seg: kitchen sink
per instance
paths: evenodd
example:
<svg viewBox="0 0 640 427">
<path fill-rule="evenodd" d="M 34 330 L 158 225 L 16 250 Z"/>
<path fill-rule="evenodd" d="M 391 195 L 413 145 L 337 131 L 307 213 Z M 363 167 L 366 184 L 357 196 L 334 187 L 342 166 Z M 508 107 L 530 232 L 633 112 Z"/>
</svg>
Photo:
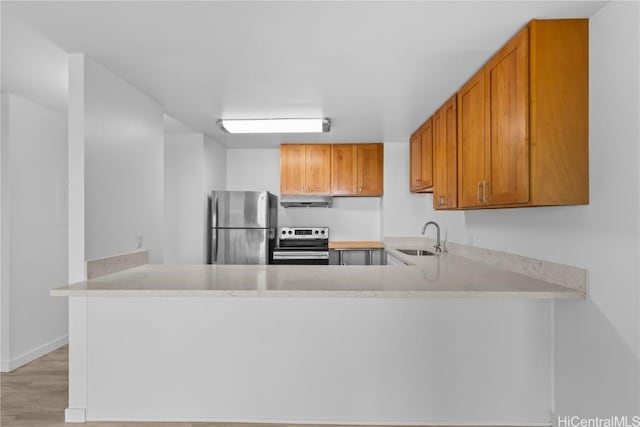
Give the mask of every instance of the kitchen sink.
<svg viewBox="0 0 640 427">
<path fill-rule="evenodd" d="M 398 251 L 404 254 L 414 256 L 432 256 L 436 255 L 435 253 L 427 250 L 421 249 L 398 249 Z"/>
</svg>

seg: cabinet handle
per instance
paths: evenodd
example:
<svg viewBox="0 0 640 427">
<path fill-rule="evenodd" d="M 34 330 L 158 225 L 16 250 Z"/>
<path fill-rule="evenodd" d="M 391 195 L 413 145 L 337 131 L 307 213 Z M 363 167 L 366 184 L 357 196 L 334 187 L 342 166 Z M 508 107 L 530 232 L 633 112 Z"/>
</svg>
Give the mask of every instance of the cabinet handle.
<svg viewBox="0 0 640 427">
<path fill-rule="evenodd" d="M 483 181 L 483 203 L 487 203 L 486 193 L 486 189 L 487 183 L 486 181 Z"/>
<path fill-rule="evenodd" d="M 358 192 L 362 192 L 362 187 L 359 187 Z"/>
<path fill-rule="evenodd" d="M 478 182 L 477 185 L 477 203 L 480 204 L 481 204 L 480 191 L 480 187 L 482 186 L 482 182 Z"/>
</svg>

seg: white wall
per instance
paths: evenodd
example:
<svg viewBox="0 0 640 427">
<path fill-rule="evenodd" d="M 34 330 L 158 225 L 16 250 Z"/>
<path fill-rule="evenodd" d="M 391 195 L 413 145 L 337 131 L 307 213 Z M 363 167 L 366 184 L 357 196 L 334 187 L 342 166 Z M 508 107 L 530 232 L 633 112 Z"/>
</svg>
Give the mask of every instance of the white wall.
<svg viewBox="0 0 640 427">
<path fill-rule="evenodd" d="M 432 205 L 433 200 L 431 194 L 410 193 L 409 188 L 409 142 L 403 143 L 385 143 L 385 196 L 383 202 L 383 236 L 419 236 L 423 225 L 427 221 L 434 220 L 440 224 L 442 229 L 441 238 L 463 243 L 474 244 L 473 236 L 469 237 L 465 234 L 465 212 L 452 212 L 434 211 Z M 432 228 L 427 231 L 427 237 L 435 238 L 435 232 Z M 498 212 L 494 210 L 490 212 Z"/>
<path fill-rule="evenodd" d="M 212 190 L 217 190 L 226 189 L 227 171 L 227 151 L 225 147 L 214 141 L 207 136 L 204 136 L 204 165 L 205 177 L 204 182 L 205 186 L 205 190 L 209 196 Z"/>
<path fill-rule="evenodd" d="M 165 263 L 206 263 L 207 239 L 207 231 L 208 196 L 213 189 L 224 189 L 226 178 L 226 154 L 224 148 L 209 138 L 200 133 L 165 134 Z"/>
<path fill-rule="evenodd" d="M 86 279 L 85 258 L 85 148 L 85 86 L 84 82 L 85 72 L 85 60 L 83 54 L 71 54 L 69 58 L 69 90 L 68 113 L 68 169 L 67 173 L 68 190 L 68 278 L 70 283 L 76 283 Z"/>
<path fill-rule="evenodd" d="M 66 115 L 15 95 L 3 95 L 2 121 L 3 125 L 2 152 L 2 317 L 2 371 L 10 371 L 66 343 L 67 337 L 67 300 L 50 298 L 49 290 L 67 283 L 67 223 L 66 200 L 66 144 L 67 136 Z"/>
<path fill-rule="evenodd" d="M 329 226 L 332 240 L 381 240 L 381 199 L 374 197 L 361 198 L 353 197 L 333 197 L 333 208 L 279 208 L 278 215 L 279 226 Z M 227 190 L 267 190 L 279 196 L 280 184 L 280 165 L 279 148 L 273 149 L 227 149 Z"/>
<path fill-rule="evenodd" d="M 556 385 L 556 410 L 559 415 L 580 414 L 585 416 L 636 415 L 640 414 L 639 367 L 640 304 L 639 239 L 639 189 L 640 128 L 639 63 L 640 59 L 639 6 L 637 2 L 612 2 L 595 14 L 590 21 L 590 161 L 591 206 L 555 214 L 560 226 L 568 229 L 565 239 L 554 237 L 550 243 L 564 248 L 552 251 L 556 258 L 579 262 L 590 271 L 590 300 L 585 303 L 557 302 L 555 307 Z M 541 254 L 543 242 L 534 242 L 535 250 Z"/>
<path fill-rule="evenodd" d="M 4 7 L 2 9 L 1 33 L 2 71 L 1 80 L 3 93 L 11 93 L 37 102 L 42 105 L 65 113 L 67 109 L 68 87 L 68 61 L 67 54 L 50 40 L 23 23 Z"/>
<path fill-rule="evenodd" d="M 67 238 L 64 197 L 66 168 L 66 118 L 68 70 L 68 58 L 65 52 L 45 37 L 18 21 L 2 7 L 1 68 L 2 98 L 1 200 L 0 249 L 0 368 L 4 371 L 13 369 L 65 343 L 67 331 L 66 301 L 48 297 L 48 289 L 67 283 Z"/>
<path fill-rule="evenodd" d="M 2 361 L 10 360 L 10 350 L 9 346 L 10 342 L 10 293 L 9 289 L 10 279 L 9 273 L 10 249 L 9 241 L 10 217 L 9 202 L 10 204 L 10 194 L 8 190 L 9 164 L 8 151 L 9 153 L 9 144 L 6 142 L 9 140 L 8 111 L 8 96 L 2 95 L 0 99 L 0 130 L 1 134 L 0 149 L 0 365 L 4 364 Z M 4 367 L 0 366 L 0 371 L 4 371 Z"/>
<path fill-rule="evenodd" d="M 165 135 L 165 154 L 164 187 L 165 195 L 165 233 L 164 262 L 169 263 L 204 263 L 204 245 L 202 236 L 205 232 L 204 214 L 206 207 L 206 195 L 203 190 L 204 185 L 203 156 L 203 134 L 195 134 Z"/>
<path fill-rule="evenodd" d="M 402 143 L 384 143 L 385 164 L 384 185 L 385 194 L 383 200 L 383 228 L 382 232 L 383 236 L 414 236 L 419 235 L 423 224 L 432 219 L 427 213 L 427 197 L 423 194 L 409 193 L 409 142 Z"/>
<path fill-rule="evenodd" d="M 142 246 L 148 249 L 151 262 L 162 262 L 163 256 L 164 213 L 163 198 L 164 140 L 163 127 L 163 111 L 159 104 L 91 58 L 85 57 L 84 66 L 84 118 L 85 146 L 85 255 L 86 259 L 100 258 L 134 250 L 138 244 L 138 235 L 143 237 Z"/>
<path fill-rule="evenodd" d="M 279 194 L 280 182 L 279 149 L 227 149 L 227 190 L 267 190 L 275 194 Z"/>
<path fill-rule="evenodd" d="M 637 2 L 611 2 L 595 14 L 590 23 L 590 205 L 584 206 L 488 210 L 459 212 L 433 212 L 431 195 L 424 195 L 424 207 L 413 206 L 426 219 L 434 219 L 446 230 L 450 240 L 586 268 L 589 272 L 589 299 L 585 301 L 555 301 L 554 306 L 554 342 L 550 349 L 555 355 L 555 410 L 558 415 L 601 416 L 636 415 L 640 412 L 639 369 L 640 306 L 639 237 L 639 165 L 640 151 L 638 67 L 639 56 L 638 7 Z M 402 222 L 407 216 L 400 206 L 413 205 L 413 199 L 405 194 L 405 202 L 384 204 L 385 235 L 405 232 Z"/>
</svg>

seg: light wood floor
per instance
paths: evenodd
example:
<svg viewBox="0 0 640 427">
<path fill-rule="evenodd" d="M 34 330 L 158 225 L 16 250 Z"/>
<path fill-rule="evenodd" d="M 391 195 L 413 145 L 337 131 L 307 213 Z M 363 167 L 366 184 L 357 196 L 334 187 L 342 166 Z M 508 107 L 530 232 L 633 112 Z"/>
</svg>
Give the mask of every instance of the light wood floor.
<svg viewBox="0 0 640 427">
<path fill-rule="evenodd" d="M 65 346 L 38 359 L 10 373 L 0 373 L 0 426 L 7 427 L 167 427 L 294 427 L 280 424 L 202 423 L 131 423 L 109 422 L 88 422 L 84 424 L 64 424 L 64 411 L 68 402 L 68 347 Z"/>
<path fill-rule="evenodd" d="M 0 426 L 7 427 L 167 427 L 315 427 L 311 425 L 263 424 L 222 423 L 130 423 L 108 422 L 88 422 L 84 424 L 64 424 L 64 411 L 67 405 L 68 397 L 68 347 L 65 346 L 38 359 L 10 373 L 0 373 Z"/>
<path fill-rule="evenodd" d="M 64 425 L 64 410 L 66 406 L 68 393 L 68 347 L 63 347 L 9 373 L 0 373 L 0 425 L 5 426 L 59 426 Z"/>
</svg>

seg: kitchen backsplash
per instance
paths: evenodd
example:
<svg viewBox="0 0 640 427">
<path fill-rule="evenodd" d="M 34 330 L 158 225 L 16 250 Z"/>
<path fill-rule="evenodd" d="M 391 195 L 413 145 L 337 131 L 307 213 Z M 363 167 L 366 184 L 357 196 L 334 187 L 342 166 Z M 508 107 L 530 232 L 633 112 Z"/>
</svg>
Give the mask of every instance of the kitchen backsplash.
<svg viewBox="0 0 640 427">
<path fill-rule="evenodd" d="M 330 240 L 381 240 L 381 207 L 382 199 L 375 197 L 333 197 L 333 208 L 279 208 L 278 215 L 279 226 L 326 226 L 330 228 Z"/>
</svg>

